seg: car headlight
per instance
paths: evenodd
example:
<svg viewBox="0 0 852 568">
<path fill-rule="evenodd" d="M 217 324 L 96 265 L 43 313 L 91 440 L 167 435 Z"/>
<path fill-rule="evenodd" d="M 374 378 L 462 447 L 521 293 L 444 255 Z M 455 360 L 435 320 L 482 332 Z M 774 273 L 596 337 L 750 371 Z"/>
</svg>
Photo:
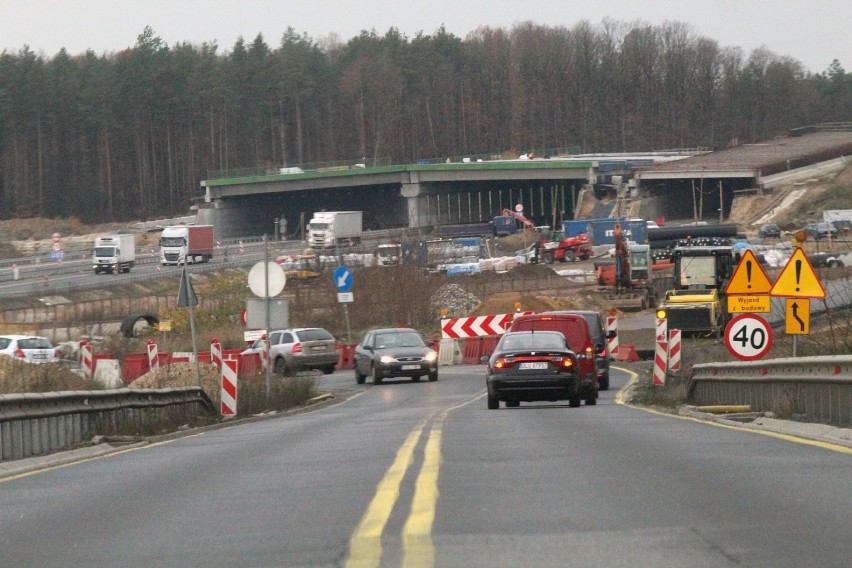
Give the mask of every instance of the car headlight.
<svg viewBox="0 0 852 568">
<path fill-rule="evenodd" d="M 435 351 L 430 351 L 424 356 L 423 360 L 427 362 L 432 362 L 436 360 L 438 355 Z"/>
<path fill-rule="evenodd" d="M 380 362 L 386 364 L 387 364 L 395 362 L 395 358 L 391 356 L 387 355 L 383 355 L 382 357 L 381 355 Z"/>
</svg>

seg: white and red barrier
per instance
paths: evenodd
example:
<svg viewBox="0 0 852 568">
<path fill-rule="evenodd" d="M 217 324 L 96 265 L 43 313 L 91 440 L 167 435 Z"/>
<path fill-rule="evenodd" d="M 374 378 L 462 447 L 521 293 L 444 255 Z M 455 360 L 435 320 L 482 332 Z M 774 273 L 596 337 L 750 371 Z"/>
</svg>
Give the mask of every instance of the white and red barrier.
<svg viewBox="0 0 852 568">
<path fill-rule="evenodd" d="M 260 355 L 262 368 L 265 373 L 269 367 L 269 341 L 265 333 L 262 337 L 261 346 L 261 350 Z"/>
<path fill-rule="evenodd" d="M 227 359 L 222 362 L 221 373 L 221 412 L 222 416 L 236 416 L 237 412 L 238 372 L 238 361 L 233 359 Z"/>
<path fill-rule="evenodd" d="M 155 371 L 159 369 L 159 358 L 157 346 L 150 338 L 147 342 L 147 349 L 149 368 L 150 371 Z"/>
<path fill-rule="evenodd" d="M 94 379 L 94 367 L 93 346 L 85 340 L 80 343 L 81 363 L 81 367 L 87 379 Z"/>
<path fill-rule="evenodd" d="M 667 318 L 657 318 L 656 323 L 655 351 L 653 373 L 653 385 L 664 385 L 665 383 L 668 361 Z"/>
<path fill-rule="evenodd" d="M 669 331 L 668 356 L 668 368 L 671 373 L 679 373 L 681 369 L 681 357 L 682 335 L 681 330 L 673 329 Z"/>
<path fill-rule="evenodd" d="M 218 368 L 221 369 L 223 364 L 222 361 L 222 352 L 221 345 L 216 338 L 212 338 L 211 341 L 210 351 L 211 357 L 211 363 Z"/>
<path fill-rule="evenodd" d="M 614 356 L 618 354 L 619 343 L 618 332 L 618 324 L 617 317 L 613 316 L 608 316 L 606 324 L 606 331 L 608 336 L 613 331 L 615 332 L 614 337 L 607 337 L 607 344 L 609 353 Z"/>
<path fill-rule="evenodd" d="M 462 338 L 501 335 L 505 332 L 506 327 L 510 326 L 513 318 L 519 315 L 527 315 L 533 313 L 530 311 L 525 312 L 458 318 L 441 319 L 442 338 L 447 339 L 458 339 Z"/>
</svg>

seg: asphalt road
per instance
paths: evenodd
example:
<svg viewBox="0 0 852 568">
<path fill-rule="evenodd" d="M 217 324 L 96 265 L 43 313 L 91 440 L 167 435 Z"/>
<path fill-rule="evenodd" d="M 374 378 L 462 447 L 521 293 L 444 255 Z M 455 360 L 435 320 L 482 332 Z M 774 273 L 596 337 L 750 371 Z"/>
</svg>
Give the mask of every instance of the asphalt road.
<svg viewBox="0 0 852 568">
<path fill-rule="evenodd" d="M 483 367 L 447 367 L 437 383 L 402 381 L 356 387 L 351 370 L 324 377 L 322 385 L 339 393 L 335 403 L 313 411 L 207 431 L 79 463 L 0 480 L 0 566 L 427 566 L 762 567 L 848 567 L 852 546 L 849 536 L 852 456 L 826 447 L 642 410 L 616 403 L 617 389 L 628 381 L 628 373 L 613 371 L 613 389 L 602 393 L 598 406 L 573 408 L 558 403 L 524 404 L 514 409 L 486 410 Z"/>
</svg>

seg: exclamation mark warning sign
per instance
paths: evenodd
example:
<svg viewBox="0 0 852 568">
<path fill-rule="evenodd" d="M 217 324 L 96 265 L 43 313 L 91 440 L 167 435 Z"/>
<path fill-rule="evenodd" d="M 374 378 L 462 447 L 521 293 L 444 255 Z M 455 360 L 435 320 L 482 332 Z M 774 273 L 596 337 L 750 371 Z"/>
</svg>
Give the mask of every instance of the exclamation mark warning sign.
<svg viewBox="0 0 852 568">
<path fill-rule="evenodd" d="M 772 284 L 759 262 L 752 251 L 747 249 L 738 263 L 724 292 L 729 296 L 734 295 L 764 295 L 768 294 Z"/>
<path fill-rule="evenodd" d="M 826 298 L 826 292 L 804 251 L 800 248 L 796 248 L 793 254 L 779 275 L 770 292 L 770 296 L 793 298 L 809 298 L 822 299 Z"/>
</svg>

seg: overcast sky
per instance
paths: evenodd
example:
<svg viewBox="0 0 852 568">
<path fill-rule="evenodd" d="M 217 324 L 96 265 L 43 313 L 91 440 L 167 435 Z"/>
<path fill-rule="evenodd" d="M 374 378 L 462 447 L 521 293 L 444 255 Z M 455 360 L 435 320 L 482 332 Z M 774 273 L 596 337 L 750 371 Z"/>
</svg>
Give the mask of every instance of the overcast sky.
<svg viewBox="0 0 852 568">
<path fill-rule="evenodd" d="M 848 0 L 519 0 L 428 0 L 410 3 L 403 0 L 306 0 L 4 0 L 0 0 L 0 49 L 15 53 L 27 45 L 34 51 L 50 58 L 63 47 L 73 56 L 92 48 L 98 55 L 132 47 L 145 26 L 149 26 L 169 45 L 185 41 L 197 44 L 216 41 L 221 52 L 230 50 L 239 36 L 250 42 L 261 32 L 268 45 L 276 47 L 288 25 L 318 41 L 334 33 L 343 42 L 366 30 L 374 30 L 382 36 L 392 26 L 410 38 L 420 31 L 430 35 L 443 24 L 448 31 L 462 38 L 480 26 L 511 28 L 515 23 L 530 21 L 545 25 L 570 27 L 583 20 L 599 25 L 605 17 L 624 22 L 640 21 L 657 25 L 671 20 L 690 24 L 697 34 L 717 40 L 721 47 L 741 47 L 746 55 L 763 46 L 779 55 L 795 57 L 811 72 L 822 72 L 837 58 L 848 72 L 852 66 L 852 3 Z"/>
</svg>

